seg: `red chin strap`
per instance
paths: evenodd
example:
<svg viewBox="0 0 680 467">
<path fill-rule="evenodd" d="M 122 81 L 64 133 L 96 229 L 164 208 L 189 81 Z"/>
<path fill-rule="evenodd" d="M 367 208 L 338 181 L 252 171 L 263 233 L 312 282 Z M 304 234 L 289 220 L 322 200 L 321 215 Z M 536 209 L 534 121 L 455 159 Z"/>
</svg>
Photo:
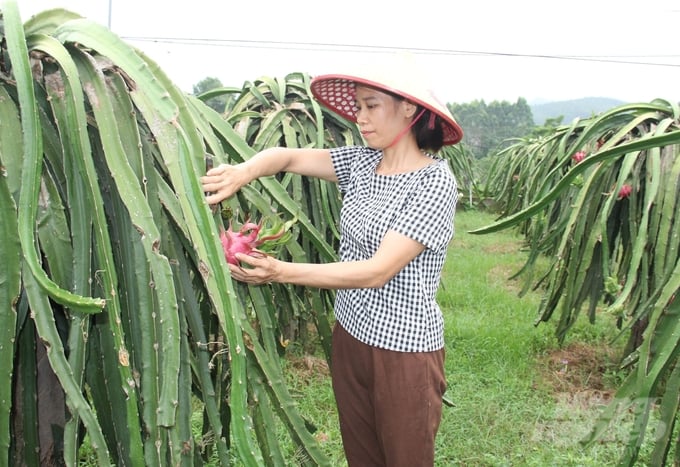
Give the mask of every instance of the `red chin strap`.
<svg viewBox="0 0 680 467">
<path fill-rule="evenodd" d="M 390 144 L 385 147 L 385 149 L 390 147 L 397 143 L 415 124 L 423 115 L 426 109 L 423 108 L 420 112 L 412 121 L 409 125 L 400 132 Z"/>
</svg>

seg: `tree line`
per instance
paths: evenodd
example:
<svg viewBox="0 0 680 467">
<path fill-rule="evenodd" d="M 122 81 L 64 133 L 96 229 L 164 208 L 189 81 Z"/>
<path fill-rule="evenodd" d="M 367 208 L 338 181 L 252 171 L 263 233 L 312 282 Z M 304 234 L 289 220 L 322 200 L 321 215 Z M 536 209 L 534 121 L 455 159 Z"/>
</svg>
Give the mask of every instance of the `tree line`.
<svg viewBox="0 0 680 467">
<path fill-rule="evenodd" d="M 464 131 L 463 143 L 467 145 L 477 159 L 483 158 L 508 146 L 512 138 L 525 137 L 534 131 L 535 125 L 531 109 L 525 98 L 519 98 L 513 103 L 506 101 L 493 101 L 488 104 L 483 100 L 475 100 L 469 103 L 451 103 L 447 105 Z"/>
</svg>

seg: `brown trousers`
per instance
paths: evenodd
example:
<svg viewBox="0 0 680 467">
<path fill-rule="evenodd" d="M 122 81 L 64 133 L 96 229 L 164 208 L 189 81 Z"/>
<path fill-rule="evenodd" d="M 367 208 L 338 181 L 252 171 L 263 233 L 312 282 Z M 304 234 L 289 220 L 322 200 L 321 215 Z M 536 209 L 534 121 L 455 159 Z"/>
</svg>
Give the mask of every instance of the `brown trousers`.
<svg viewBox="0 0 680 467">
<path fill-rule="evenodd" d="M 441 418 L 442 406 L 442 397 L 446 388 L 444 373 L 444 349 L 432 352 L 414 353 L 395 352 L 370 346 L 358 341 L 336 323 L 333 331 L 332 350 L 332 382 L 338 409 L 341 432 L 345 454 L 350 467 L 432 467 L 434 463 L 434 442 Z"/>
</svg>

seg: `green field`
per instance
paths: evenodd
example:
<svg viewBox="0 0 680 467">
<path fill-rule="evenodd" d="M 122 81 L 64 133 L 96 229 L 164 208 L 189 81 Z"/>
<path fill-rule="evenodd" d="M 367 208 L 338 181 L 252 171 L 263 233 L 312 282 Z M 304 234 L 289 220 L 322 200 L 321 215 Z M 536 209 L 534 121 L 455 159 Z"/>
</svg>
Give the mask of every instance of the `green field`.
<svg viewBox="0 0 680 467">
<path fill-rule="evenodd" d="M 620 376 L 616 373 L 619 342 L 611 342 L 616 333 L 611 317 L 601 314 L 594 325 L 584 321 L 577 324 L 562 346 L 558 345 L 551 322 L 534 325 L 541 292 L 532 292 L 520 297 L 521 279 L 510 279 L 522 266 L 526 258 L 521 237 L 510 231 L 484 235 L 470 235 L 468 231 L 492 223 L 494 219 L 490 214 L 472 211 L 458 213 L 456 221 L 456 232 L 445 267 L 439 300 L 445 315 L 447 348 L 446 363 L 449 385 L 446 396 L 453 404 L 445 408 L 437 442 L 437 466 L 598 466 L 615 465 L 628 429 L 624 419 L 597 445 L 586 450 L 578 442 L 587 434 L 601 407 L 612 397 Z M 327 367 L 322 359 L 292 350 L 284 365 L 291 389 L 297 398 L 301 411 L 317 428 L 316 435 L 335 466 L 345 466 Z"/>
</svg>

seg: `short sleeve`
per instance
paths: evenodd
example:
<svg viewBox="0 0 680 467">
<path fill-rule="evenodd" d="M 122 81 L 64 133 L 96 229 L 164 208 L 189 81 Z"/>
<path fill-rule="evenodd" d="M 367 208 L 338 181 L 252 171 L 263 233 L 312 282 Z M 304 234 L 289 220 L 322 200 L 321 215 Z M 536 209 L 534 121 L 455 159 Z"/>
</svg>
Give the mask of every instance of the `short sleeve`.
<svg viewBox="0 0 680 467">
<path fill-rule="evenodd" d="M 367 168 L 376 164 L 380 156 L 380 152 L 363 146 L 345 146 L 330 149 L 331 158 L 338 182 L 338 188 L 344 195 L 350 188 L 357 175 Z"/>
<path fill-rule="evenodd" d="M 427 176 L 422 178 L 418 187 L 411 194 L 404 207 L 399 214 L 393 226 L 394 230 L 419 242 L 431 249 L 437 251 L 446 249 L 454 233 L 454 216 L 458 197 L 457 182 L 445 163 L 439 163 Z"/>
</svg>

